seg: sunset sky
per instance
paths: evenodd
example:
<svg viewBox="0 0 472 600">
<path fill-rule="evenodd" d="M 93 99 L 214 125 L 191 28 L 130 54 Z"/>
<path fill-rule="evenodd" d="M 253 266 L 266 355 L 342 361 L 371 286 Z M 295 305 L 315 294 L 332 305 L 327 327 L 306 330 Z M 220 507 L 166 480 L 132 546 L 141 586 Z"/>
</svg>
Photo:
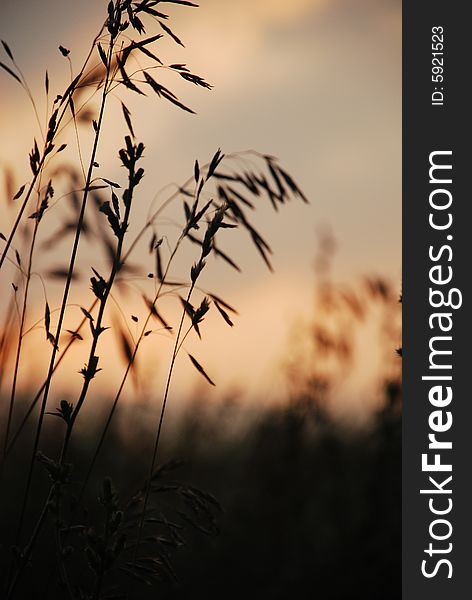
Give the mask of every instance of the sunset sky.
<svg viewBox="0 0 472 600">
<path fill-rule="evenodd" d="M 186 44 L 185 50 L 166 41 L 161 54 L 170 62 L 183 62 L 215 86 L 211 92 L 178 83 L 178 95 L 199 114 L 193 117 L 151 97 L 144 100 L 119 91 L 132 113 L 136 134 L 146 145 L 144 192 L 150 197 L 165 184 L 183 181 L 191 174 L 195 157 L 204 164 L 220 146 L 227 153 L 251 148 L 276 155 L 301 186 L 312 204 L 293 203 L 275 215 L 267 204 L 262 207 L 255 220 L 274 249 L 274 274 L 269 274 L 249 243 L 241 247 L 238 256 L 244 274 L 236 275 L 224 266 L 216 265 L 207 284 L 238 308 L 237 326 L 230 330 L 213 315 L 206 324 L 206 341 L 189 343 L 219 384 L 219 390 L 240 389 L 267 400 L 280 394 L 281 371 L 291 330 L 296 322 L 309 317 L 313 306 L 316 230 L 329 225 L 338 243 L 333 272 L 336 280 L 350 280 L 362 274 L 382 274 L 401 285 L 401 2 L 392 0 L 204 0 L 198 10 L 169 5 L 172 28 Z M 57 50 L 60 43 L 70 49 L 73 67 L 78 68 L 96 31 L 102 22 L 107 3 L 96 0 L 46 0 L 2 0 L 0 37 L 8 42 L 35 95 L 41 98 L 46 67 L 54 94 L 60 91 L 69 76 L 68 63 Z M 27 158 L 35 125 L 28 99 L 6 73 L 0 71 L 0 169 L 14 169 L 17 187 L 29 177 Z M 114 180 L 122 175 L 115 156 L 125 132 L 117 103 L 107 119 L 98 159 L 104 176 Z M 185 361 L 178 368 L 175 389 L 190 392 L 196 380 Z M 0 190 L 0 231 L 8 232 L 15 213 L 5 209 L 3 186 Z M 168 359 L 159 357 L 159 378 L 166 370 Z M 110 380 L 105 374 L 96 385 L 109 390 Z M 84 286 L 80 302 L 90 303 L 90 291 Z M 38 356 L 29 355 L 30 365 L 38 367 Z M 146 217 L 147 208 L 135 218 L 142 223 Z M 153 373 L 153 360 L 142 367 Z M 42 297 L 37 283 L 36 297 Z M 81 362 L 79 353 L 71 359 Z"/>
</svg>

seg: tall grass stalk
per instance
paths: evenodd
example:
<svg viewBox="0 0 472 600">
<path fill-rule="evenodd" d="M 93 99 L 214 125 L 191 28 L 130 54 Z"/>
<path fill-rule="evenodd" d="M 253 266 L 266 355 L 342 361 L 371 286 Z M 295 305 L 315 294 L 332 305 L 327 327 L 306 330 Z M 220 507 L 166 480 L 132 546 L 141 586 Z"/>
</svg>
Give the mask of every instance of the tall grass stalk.
<svg viewBox="0 0 472 600">
<path fill-rule="evenodd" d="M 106 72 L 106 76 L 105 80 L 96 131 L 89 163 L 86 183 L 84 189 L 83 197 L 71 254 L 67 276 L 60 311 L 58 323 L 49 366 L 47 378 L 42 400 L 33 447 L 32 455 L 27 477 L 27 481 L 21 511 L 17 537 L 19 543 L 23 526 L 24 518 L 30 491 L 31 481 L 37 454 L 46 408 L 58 347 L 59 340 L 62 329 L 67 303 L 81 236 L 85 212 L 90 189 L 90 185 L 95 166 L 95 162 L 105 110 L 110 72 L 110 67 L 108 66 Z M 108 58 L 110 62 L 113 46 L 112 41 L 109 48 Z"/>
<path fill-rule="evenodd" d="M 36 217 L 34 221 L 33 233 L 30 245 L 24 290 L 22 307 L 18 335 L 17 345 L 11 390 L 6 429 L 4 436 L 3 454 L 0 469 L 0 479 L 3 470 L 6 457 L 14 408 L 22 347 L 28 302 L 28 296 L 30 284 L 34 250 L 40 221 L 39 213 L 41 201 L 40 190 L 38 192 L 38 199 L 36 209 Z M 47 195 L 50 188 L 49 184 L 46 193 Z"/>
<path fill-rule="evenodd" d="M 26 209 L 37 182 L 42 173 L 48 158 L 54 150 L 54 142 L 57 136 L 61 131 L 60 126 L 70 106 L 69 102 L 73 92 L 77 84 L 84 74 L 97 42 L 103 31 L 103 26 L 93 42 L 88 54 L 78 75 L 68 88 L 62 97 L 62 99 L 53 128 L 49 129 L 48 134 L 51 136 L 44 141 L 44 145 L 40 155 L 35 142 L 31 157 L 36 151 L 37 153 L 34 168 L 32 163 L 33 177 L 27 188 L 26 194 L 23 201 L 6 242 L 0 258 L 0 272 L 6 259 L 14 238 L 21 223 Z M 12 54 L 7 45 L 3 42 L 5 48 L 8 48 L 8 53 L 13 63 L 18 69 L 21 79 L 14 73 L 11 74 L 18 80 L 27 93 L 33 105 L 34 110 L 38 123 L 40 131 L 42 132 L 40 120 L 37 111 L 37 107 L 26 80 L 17 66 Z"/>
</svg>

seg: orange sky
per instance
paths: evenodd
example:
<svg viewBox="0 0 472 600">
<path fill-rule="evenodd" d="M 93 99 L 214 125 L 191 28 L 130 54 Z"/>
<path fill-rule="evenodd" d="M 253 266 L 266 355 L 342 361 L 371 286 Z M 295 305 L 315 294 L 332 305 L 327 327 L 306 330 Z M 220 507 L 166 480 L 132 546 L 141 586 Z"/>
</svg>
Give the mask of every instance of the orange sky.
<svg viewBox="0 0 472 600">
<path fill-rule="evenodd" d="M 335 276 L 344 280 L 361 273 L 382 273 L 400 282 L 401 204 L 401 3 L 394 0 L 217 0 L 204 0 L 198 11 L 174 7 L 170 11 L 175 32 L 186 41 L 186 50 L 166 44 L 166 57 L 174 62 L 185 62 L 216 86 L 211 93 L 179 85 L 178 94 L 199 113 L 194 118 L 152 98 L 143 100 L 124 95 L 133 115 L 137 134 L 147 147 L 145 191 L 151 196 L 159 186 L 187 178 L 196 156 L 204 163 L 220 145 L 226 151 L 253 148 L 276 155 L 300 183 L 312 203 L 309 207 L 294 204 L 275 216 L 267 206 L 256 219 L 275 250 L 275 274 L 268 274 L 251 249 L 241 249 L 244 275 L 235 277 L 231 271 L 217 266 L 207 284 L 238 307 L 241 314 L 234 329 L 228 330 L 215 316 L 207 318 L 207 343 L 193 342 L 189 345 L 219 382 L 219 390 L 240 387 L 269 400 L 279 394 L 285 341 L 297 316 L 309 316 L 314 288 L 313 261 L 316 250 L 315 229 L 321 223 L 331 223 L 340 247 L 335 264 Z M 9 42 L 34 91 L 40 95 L 46 66 L 49 71 L 53 93 L 60 90 L 68 75 L 67 64 L 57 51 L 59 43 L 70 48 L 74 65 L 79 66 L 88 43 L 102 18 L 97 0 L 63 1 L 3 0 L 0 37 Z M 33 120 L 28 102 L 3 72 L 0 76 L 0 165 L 16 166 L 18 184 L 25 177 Z M 111 114 L 105 128 L 106 145 L 102 146 L 98 157 L 105 177 L 119 177 L 115 152 L 125 131 L 116 127 L 116 118 Z M 194 385 L 194 377 L 184 363 L 177 373 L 175 389 L 188 392 Z M 165 348 L 156 353 L 158 379 L 166 369 Z M 1 230 L 7 230 L 12 214 L 6 212 L 1 201 Z M 104 372 L 96 387 L 109 390 L 110 380 Z M 86 303 L 90 293 L 84 290 L 81 300 Z M 30 353 L 31 362 L 38 367 L 37 357 Z M 145 368 L 154 373 L 153 360 Z"/>
</svg>

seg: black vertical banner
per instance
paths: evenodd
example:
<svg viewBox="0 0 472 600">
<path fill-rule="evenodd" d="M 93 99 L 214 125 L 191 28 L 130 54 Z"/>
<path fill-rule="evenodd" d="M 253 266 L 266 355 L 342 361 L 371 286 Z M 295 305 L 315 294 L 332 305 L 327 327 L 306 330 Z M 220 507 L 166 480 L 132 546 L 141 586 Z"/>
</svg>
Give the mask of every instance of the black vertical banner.
<svg viewBox="0 0 472 600">
<path fill-rule="evenodd" d="M 403 315 L 404 416 L 403 435 L 403 600 L 435 599 L 460 600 L 472 597 L 472 419 L 472 334 L 470 306 L 472 269 L 472 141 L 472 107 L 469 94 L 471 65 L 469 6 L 467 2 L 430 0 L 414 1 L 403 2 Z"/>
</svg>

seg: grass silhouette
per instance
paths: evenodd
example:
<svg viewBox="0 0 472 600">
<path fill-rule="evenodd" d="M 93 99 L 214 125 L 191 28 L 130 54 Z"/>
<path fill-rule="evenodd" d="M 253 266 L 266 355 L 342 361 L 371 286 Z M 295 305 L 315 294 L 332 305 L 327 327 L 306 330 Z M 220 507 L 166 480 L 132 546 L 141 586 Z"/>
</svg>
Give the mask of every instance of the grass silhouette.
<svg viewBox="0 0 472 600">
<path fill-rule="evenodd" d="M 54 76 L 46 71 L 41 97 L 32 91 L 15 58 L 14 45 L 3 41 L 2 73 L 24 89 L 39 124 L 27 160 L 32 175 L 9 200 L 15 214 L 10 229 L 0 232 L 0 276 L 7 298 L 0 343 L 2 419 L 1 470 L 2 502 L 1 525 L 2 597 L 88 600 L 127 598 L 237 597 L 249 591 L 268 598 L 304 597 L 307 590 L 332 599 L 358 594 L 387 597 L 398 597 L 399 534 L 400 390 L 397 358 L 391 350 L 399 332 L 386 326 L 383 344 L 391 353 L 380 376 L 383 387 L 378 411 L 364 429 L 342 427 L 329 415 L 329 398 L 354 353 L 355 328 L 375 313 L 384 325 L 393 323 L 399 302 L 384 280 L 372 277 L 354 289 L 321 286 L 307 352 L 289 370 L 296 385 L 284 408 L 246 414 L 249 424 L 229 433 L 237 409 L 223 402 L 220 414 L 201 403 L 188 409 L 173 431 L 165 429 L 177 361 L 181 359 L 210 387 L 219 376 L 208 371 L 203 358 L 187 351 L 186 341 L 205 334 L 205 319 L 210 311 L 232 328 L 238 312 L 225 298 L 225 289 L 206 289 L 202 279 L 217 258 L 232 271 L 239 272 L 238 255 L 226 251 L 226 240 L 239 229 L 267 268 L 272 269 L 272 248 L 255 226 L 253 214 L 264 203 L 276 211 L 293 200 L 308 201 L 295 180 L 273 156 L 251 150 L 226 154 L 219 149 L 205 160 L 195 160 L 181 185 L 161 190 L 151 199 L 143 191 L 142 178 L 153 176 L 126 98 L 169 104 L 169 108 L 192 114 L 193 108 L 160 81 L 163 71 L 207 92 L 213 87 L 184 64 L 162 60 L 168 45 L 184 46 L 163 8 L 167 5 L 196 8 L 192 1 L 111 0 L 81 68 L 74 71 L 68 47 L 58 49 L 71 73 L 63 91 L 53 94 Z M 149 351 L 150 336 L 170 342 L 164 386 L 151 407 L 125 407 L 123 400 L 129 380 L 140 388 L 139 356 Z M 116 182 L 97 161 L 106 133 L 105 120 L 118 111 L 123 140 L 115 155 L 122 174 Z M 43 335 L 34 351 L 49 358 L 39 387 L 29 380 L 26 339 L 40 329 Z M 112 345 L 123 361 L 113 368 L 113 386 L 107 395 L 97 393 L 94 386 Z M 81 383 L 73 401 L 55 397 L 59 366 Z M 145 314 L 129 314 L 129 288 Z M 81 346 L 86 364 L 75 364 L 74 349 Z M 181 211 L 178 221 L 166 211 L 177 205 Z M 148 246 L 147 261 L 136 258 L 141 247 Z M 40 116 L 42 103 L 48 110 L 45 124 Z M 143 204 L 150 210 L 141 221 Z M 39 302 L 43 317 L 35 318 Z M 40 295 L 32 283 L 40 281 Z"/>
<path fill-rule="evenodd" d="M 200 288 L 200 276 L 215 255 L 239 272 L 238 263 L 219 246 L 223 230 L 243 229 L 269 269 L 271 248 L 252 224 L 249 214 L 264 195 L 275 209 L 296 197 L 307 201 L 300 188 L 274 157 L 250 151 L 226 156 L 219 149 L 205 165 L 195 161 L 192 176 L 154 210 L 131 242 L 127 239 L 144 171 L 145 146 L 136 136 L 131 114 L 122 98 L 123 94 L 152 95 L 189 114 L 194 112 L 160 81 L 159 71 L 168 71 L 192 85 L 210 90 L 212 86 L 182 63 L 164 63 L 154 49 L 168 40 L 183 47 L 183 43 L 168 24 L 168 15 L 160 11 L 162 4 L 176 4 L 189 8 L 197 5 L 177 0 L 170 2 L 117 0 L 109 2 L 105 19 L 81 68 L 74 74 L 69 49 L 59 45 L 59 51 L 69 63 L 71 75 L 66 89 L 51 99 L 52 79 L 47 71 L 43 86 L 48 119 L 43 127 L 36 100 L 7 42 L 2 42 L 6 58 L 0 67 L 26 91 L 37 117 L 40 143 L 35 136 L 29 158 L 32 180 L 22 185 L 12 200 L 19 205 L 11 230 L 1 235 L 0 275 L 5 283 L 13 274 L 12 300 L 6 312 L 1 348 L 2 372 L 14 365 L 4 429 L 1 475 L 6 481 L 12 467 L 24 485 L 8 518 L 16 523 L 3 580 L 5 598 L 19 597 L 23 585 L 39 585 L 41 572 L 57 581 L 62 594 L 72 598 L 102 598 L 111 570 L 148 585 L 173 573 L 165 546 L 180 545 L 179 526 L 156 514 L 152 499 L 163 490 L 173 492 L 185 505 L 178 517 L 206 531 L 213 522 L 217 501 L 198 489 L 182 484 L 165 489 L 159 480 L 169 468 L 159 464 L 158 452 L 175 364 L 189 336 L 200 335 L 205 316 L 212 307 L 230 327 L 235 310 L 218 295 Z M 123 505 L 111 479 L 102 474 L 99 501 L 102 511 L 98 525 L 84 524 L 83 499 L 114 418 L 128 378 L 135 375 L 136 356 L 147 337 L 156 331 L 173 337 L 173 348 L 146 475 Z M 101 370 L 102 336 L 108 335 L 111 298 L 120 308 L 120 284 L 133 269 L 129 257 L 142 239 L 147 239 L 152 265 L 147 277 L 155 282 L 153 295 L 142 292 L 148 313 L 142 322 L 132 316 L 139 329 L 136 336 L 129 336 L 129 324 L 113 327 L 126 365 L 98 437 L 83 478 L 79 483 L 73 478 L 78 466 L 71 460 L 71 446 L 78 443 L 77 423 L 93 391 L 93 381 Z M 126 133 L 118 157 L 126 174 L 123 183 L 109 179 L 96 161 L 110 104 L 119 101 Z M 30 400 L 18 401 L 18 382 L 24 374 L 24 338 L 41 325 L 45 332 L 44 351 L 51 353 L 44 382 Z M 80 371 L 83 383 L 75 401 L 51 405 L 50 392 L 60 362 L 78 341 L 88 344 L 87 359 Z M 94 242 L 108 258 L 108 272 L 86 264 L 91 292 L 90 306 L 80 306 L 81 320 L 73 327 L 65 329 L 84 264 L 83 249 L 94 229 Z M 64 264 L 39 274 L 45 299 L 44 319 L 30 325 L 31 287 L 35 261 L 45 247 L 65 256 Z M 180 200 L 185 218 L 174 241 L 157 235 L 163 210 Z M 186 280 L 175 280 L 174 260 L 185 243 L 196 247 L 194 262 L 188 265 Z M 159 308 L 162 296 L 172 295 L 181 307 L 177 325 L 170 324 Z M 35 562 L 40 561 L 46 534 L 55 540 L 51 574 L 47 568 L 35 569 Z M 69 216 L 53 236 L 45 225 L 52 211 L 58 211 L 69 201 Z M 62 298 L 58 306 L 50 306 L 47 287 L 52 279 L 63 282 Z M 82 581 L 71 565 L 79 551 L 86 558 L 91 577 Z M 71 137 L 77 144 L 75 166 L 60 161 Z M 82 143 L 81 125 L 84 121 L 94 130 L 88 157 Z M 210 385 L 214 382 L 198 358 L 188 353 L 189 363 Z M 54 418 L 58 424 L 54 439 L 44 434 L 46 420 Z M 19 444 L 22 450 L 22 468 L 19 472 L 12 457 Z M 156 523 L 163 527 L 167 538 L 148 534 Z M 24 440 L 30 440 L 29 461 L 24 458 Z M 47 483 L 36 486 L 40 466 Z M 131 583 L 123 583 L 121 589 L 127 595 Z M 17 328 L 14 319 L 16 310 L 21 314 Z"/>
</svg>

